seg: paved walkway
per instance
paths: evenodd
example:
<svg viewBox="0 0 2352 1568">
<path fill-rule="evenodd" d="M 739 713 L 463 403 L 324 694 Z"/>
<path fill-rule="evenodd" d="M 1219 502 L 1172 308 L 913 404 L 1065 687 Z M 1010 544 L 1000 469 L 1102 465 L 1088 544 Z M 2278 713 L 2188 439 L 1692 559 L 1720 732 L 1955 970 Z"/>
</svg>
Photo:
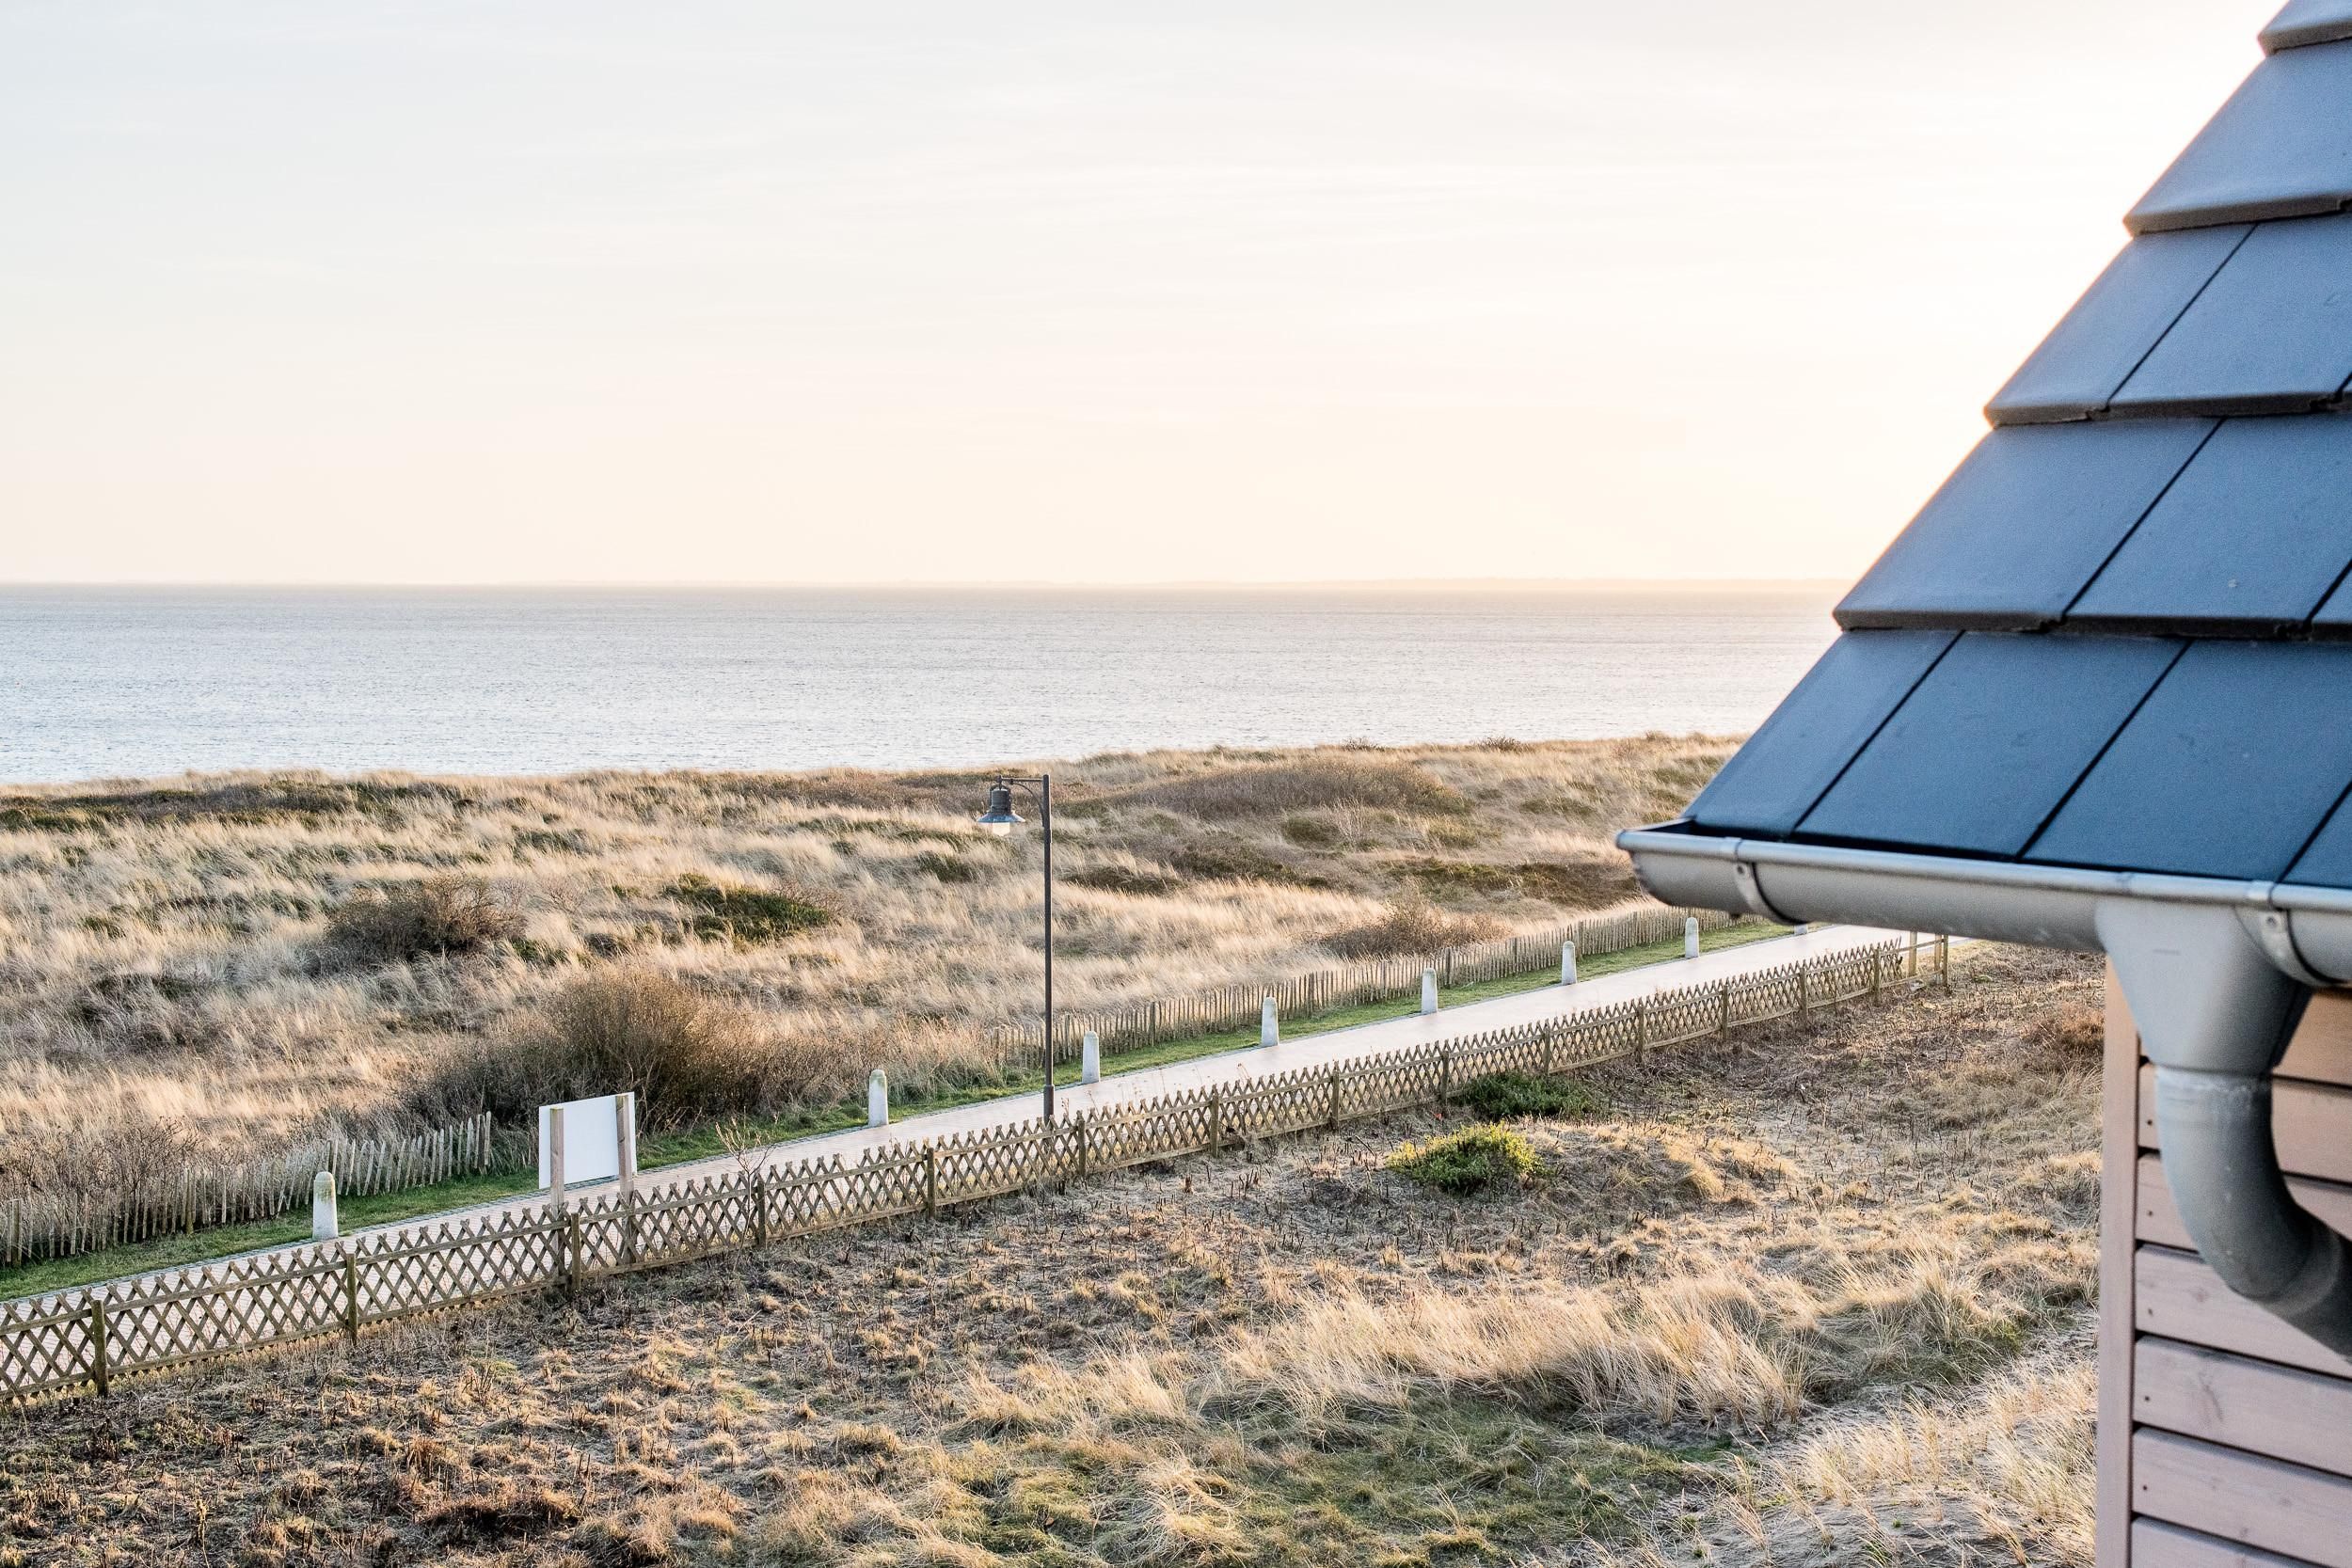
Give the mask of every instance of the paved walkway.
<svg viewBox="0 0 2352 1568">
<path fill-rule="evenodd" d="M 1234 1083 L 1375 1053 L 1563 1017 L 1664 990 L 1717 982 L 1802 960 L 1823 958 L 1898 939 L 1903 933 L 1841 925 L 1720 949 L 1696 958 L 1652 964 L 1565 987 L 1554 985 L 1482 1002 L 1283 1040 L 1275 1046 L 1245 1048 L 1155 1068 L 1115 1073 L 1091 1085 L 1057 1085 L 1057 1117 L 1120 1105 L 1218 1083 Z M 1041 1099 L 1031 1092 L 909 1117 L 883 1129 L 855 1129 L 767 1145 L 741 1157 L 779 1165 L 838 1155 L 850 1165 L 868 1149 L 1000 1127 L 1036 1117 Z M 539 1195 L 530 1195 L 369 1227 L 365 1231 L 409 1233 L 500 1210 L 540 1208 Z M 731 1174 L 741 1166 L 732 1154 L 645 1171 L 640 1180 L 648 1191 L 684 1179 Z M 310 1251 L 310 1243 L 262 1250 L 293 1254 Z M 77 1288 L 50 1298 L 68 1303 L 82 1293 Z M 571 1194 L 593 1192 L 610 1183 L 570 1187 Z M 195 1264 L 150 1272 L 173 1274 Z"/>
</svg>

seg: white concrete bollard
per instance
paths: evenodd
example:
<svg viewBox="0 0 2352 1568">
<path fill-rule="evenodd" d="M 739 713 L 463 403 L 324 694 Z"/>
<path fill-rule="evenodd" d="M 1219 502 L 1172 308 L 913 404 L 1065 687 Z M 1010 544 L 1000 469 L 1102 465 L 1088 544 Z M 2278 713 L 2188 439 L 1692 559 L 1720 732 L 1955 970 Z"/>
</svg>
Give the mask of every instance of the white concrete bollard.
<svg viewBox="0 0 2352 1568">
<path fill-rule="evenodd" d="M 880 1128 L 887 1126 L 889 1122 L 888 1088 L 885 1070 L 878 1067 L 869 1073 L 867 1088 L 867 1127 Z"/>
<path fill-rule="evenodd" d="M 1423 1015 L 1435 1015 L 1438 1010 L 1438 992 L 1436 970 L 1424 969 L 1422 977 L 1420 1012 Z"/>
<path fill-rule="evenodd" d="M 1687 916 L 1684 927 L 1684 958 L 1694 959 L 1700 956 L 1700 934 L 1698 918 Z"/>
<path fill-rule="evenodd" d="M 1562 985 L 1572 985 L 1578 983 L 1576 944 L 1572 940 L 1562 943 L 1561 980 Z"/>
<path fill-rule="evenodd" d="M 1081 1084 L 1089 1085 L 1100 1082 L 1101 1072 L 1100 1057 L 1101 1052 L 1099 1034 L 1089 1030 L 1082 1037 Z"/>
<path fill-rule="evenodd" d="M 1269 994 L 1263 998 L 1262 1006 L 1261 1047 L 1268 1047 L 1278 1044 L 1279 1037 L 1276 1000 Z"/>
<path fill-rule="evenodd" d="M 337 1240 L 340 1234 L 336 1180 L 331 1170 L 322 1169 L 315 1174 L 312 1188 L 312 1241 L 319 1242 Z"/>
</svg>

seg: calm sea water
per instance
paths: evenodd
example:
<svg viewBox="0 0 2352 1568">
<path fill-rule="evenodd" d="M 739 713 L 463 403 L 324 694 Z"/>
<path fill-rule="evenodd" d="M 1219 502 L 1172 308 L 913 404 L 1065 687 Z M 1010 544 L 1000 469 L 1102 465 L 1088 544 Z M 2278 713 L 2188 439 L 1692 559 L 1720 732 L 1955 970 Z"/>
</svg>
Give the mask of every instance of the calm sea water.
<svg viewBox="0 0 2352 1568">
<path fill-rule="evenodd" d="M 258 767 L 501 774 L 666 767 L 774 768 L 958 766 L 1163 746 L 1607 736 L 1656 731 L 1741 732 L 1756 724 L 1832 636 L 1827 594 L 1407 591 L 298 591 L 0 588 L 0 780 L 54 782 Z"/>
</svg>

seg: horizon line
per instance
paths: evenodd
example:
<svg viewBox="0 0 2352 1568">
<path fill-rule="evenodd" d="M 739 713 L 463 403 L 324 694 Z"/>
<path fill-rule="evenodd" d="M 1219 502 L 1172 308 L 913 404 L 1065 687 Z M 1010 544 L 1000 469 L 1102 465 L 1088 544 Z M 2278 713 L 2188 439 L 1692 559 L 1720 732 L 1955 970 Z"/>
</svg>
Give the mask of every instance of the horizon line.
<svg viewBox="0 0 2352 1568">
<path fill-rule="evenodd" d="M 1610 592 L 1843 589 L 1851 579 L 1840 577 L 1663 578 L 1437 578 L 1208 579 L 830 579 L 826 580 L 630 579 L 492 579 L 455 581 L 335 579 L 0 579 L 0 591 L 31 590 L 435 591 L 835 591 L 882 590 L 935 592 L 1041 591 L 1098 592 L 1318 590 L 1426 590 L 1525 591 L 1571 589 Z"/>
</svg>

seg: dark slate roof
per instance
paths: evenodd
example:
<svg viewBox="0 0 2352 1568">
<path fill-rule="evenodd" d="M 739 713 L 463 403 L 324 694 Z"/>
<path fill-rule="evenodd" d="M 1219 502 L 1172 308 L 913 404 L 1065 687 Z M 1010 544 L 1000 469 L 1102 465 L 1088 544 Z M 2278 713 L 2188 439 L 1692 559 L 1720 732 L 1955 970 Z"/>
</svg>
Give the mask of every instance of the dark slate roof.
<svg viewBox="0 0 2352 1568">
<path fill-rule="evenodd" d="M 2058 864 L 2352 887 L 2352 0 L 2293 0 L 2264 33 L 2262 63 L 2129 215 L 2125 247 L 1986 407 L 1992 428 L 1837 608 L 1840 639 L 1686 814 L 1689 831 Z"/>
</svg>

